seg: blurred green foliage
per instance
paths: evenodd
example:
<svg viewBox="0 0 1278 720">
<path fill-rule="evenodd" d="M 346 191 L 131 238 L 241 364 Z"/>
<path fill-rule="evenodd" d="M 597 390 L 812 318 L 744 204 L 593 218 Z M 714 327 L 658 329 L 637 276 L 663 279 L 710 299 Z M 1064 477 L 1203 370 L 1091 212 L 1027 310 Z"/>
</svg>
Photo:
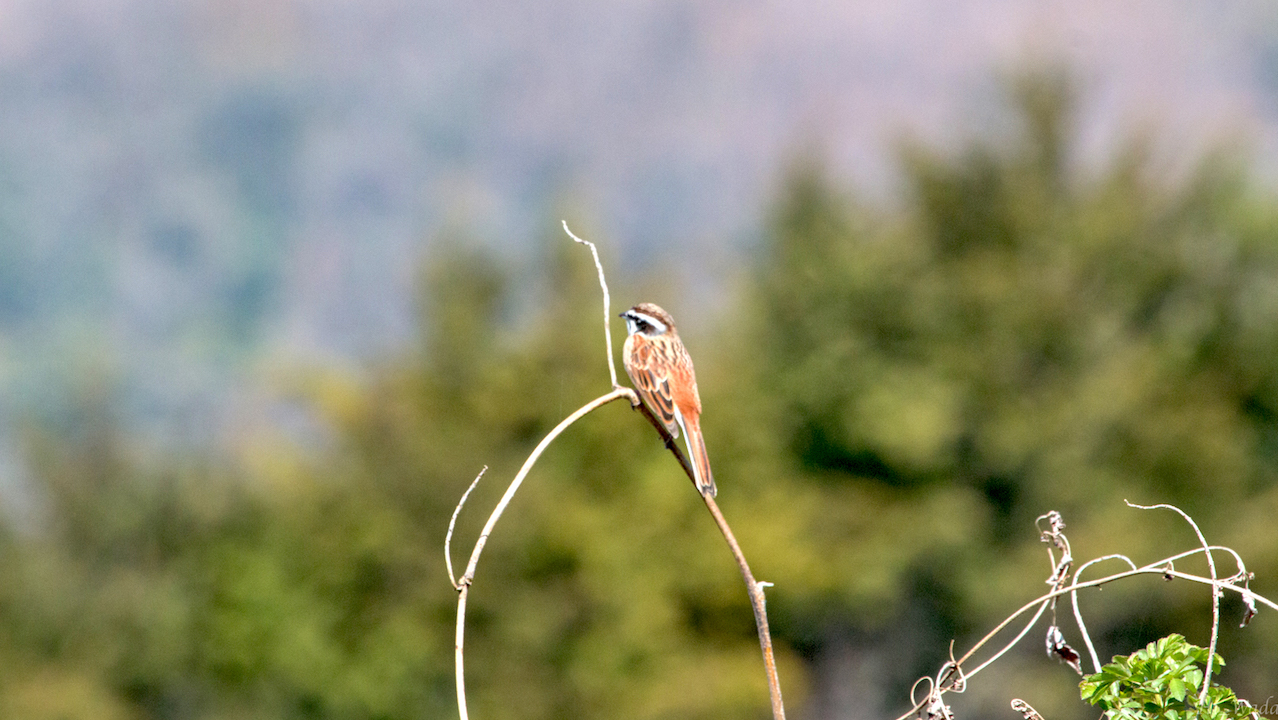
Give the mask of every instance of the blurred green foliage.
<svg viewBox="0 0 1278 720">
<path fill-rule="evenodd" d="M 888 210 L 850 196 L 812 164 L 796 167 L 778 199 L 753 268 L 712 334 L 685 322 L 684 337 L 698 363 L 708 442 L 724 509 L 758 577 L 777 583 L 768 596 L 790 712 L 833 713 L 826 690 L 844 648 L 874 661 L 869 682 L 848 678 L 862 709 L 894 717 L 916 675 L 937 669 L 952 637 L 971 640 L 1041 590 L 1050 569 L 1032 521 L 1050 508 L 1063 511 L 1077 558 L 1121 551 L 1146 562 L 1196 545 L 1178 518 L 1128 509 L 1121 500 L 1176 503 L 1194 515 L 1212 541 L 1234 545 L 1260 574 L 1252 589 L 1272 597 L 1278 562 L 1272 527 L 1278 505 L 1278 205 L 1225 153 L 1184 171 L 1163 169 L 1138 139 L 1101 165 L 1080 162 L 1073 148 L 1070 85 L 1042 75 L 1014 83 L 1008 131 L 949 155 L 912 142 L 902 147 L 903 197 Z M 532 446 L 562 417 L 608 388 L 599 335 L 599 294 L 588 252 L 557 236 L 545 241 L 537 289 L 517 292 L 512 269 L 463 241 L 449 243 L 424 269 L 420 342 L 358 375 L 319 370 L 290 374 L 280 392 L 303 399 L 323 421 L 328 441 L 322 449 L 255 432 L 232 459 L 144 458 L 115 428 L 108 403 L 87 403 L 70 432 L 33 428 L 26 443 L 39 493 L 37 523 L 11 523 L 0 532 L 0 717 L 42 719 L 436 718 L 453 716 L 452 644 L 455 598 L 444 569 L 441 540 L 454 504 L 482 464 L 492 466 L 460 520 L 453 553 L 461 565 L 486 514 Z M 573 427 L 543 458 L 491 537 L 470 598 L 467 663 L 472 713 L 481 718 L 763 718 L 768 706 L 751 611 L 734 564 L 688 483 L 641 417 L 616 402 Z M 1099 649 L 1124 653 L 1175 628 L 1205 645 L 1209 595 L 1184 586 L 1140 581 L 1083 597 Z M 986 671 L 954 705 L 959 715 L 993 712 L 1017 692 L 1053 720 L 1085 716 L 1073 676 L 1027 639 L 1025 650 Z M 1224 632 L 1233 688 L 1251 698 L 1274 688 L 1277 627 L 1262 615 L 1246 630 Z M 656 300 L 686 318 L 676 298 L 638 297 L 614 276 L 614 302 Z"/>
</svg>

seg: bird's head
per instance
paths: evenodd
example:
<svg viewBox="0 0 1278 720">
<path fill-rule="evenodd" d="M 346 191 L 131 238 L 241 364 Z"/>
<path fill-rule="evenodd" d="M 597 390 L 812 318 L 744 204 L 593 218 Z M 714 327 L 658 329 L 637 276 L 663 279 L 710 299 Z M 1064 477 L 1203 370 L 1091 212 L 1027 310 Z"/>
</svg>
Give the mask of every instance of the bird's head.
<svg viewBox="0 0 1278 720">
<path fill-rule="evenodd" d="M 671 317 L 663 309 L 652 303 L 640 303 L 619 315 L 626 320 L 628 334 L 633 335 L 637 333 L 650 337 L 655 337 L 674 330 L 674 323 Z"/>
</svg>

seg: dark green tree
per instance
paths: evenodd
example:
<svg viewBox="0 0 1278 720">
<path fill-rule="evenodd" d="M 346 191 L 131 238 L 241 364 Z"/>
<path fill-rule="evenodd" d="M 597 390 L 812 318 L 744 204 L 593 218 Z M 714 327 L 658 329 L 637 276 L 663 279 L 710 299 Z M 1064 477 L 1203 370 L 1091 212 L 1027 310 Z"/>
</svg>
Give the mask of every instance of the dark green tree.
<svg viewBox="0 0 1278 720">
<path fill-rule="evenodd" d="M 899 211 L 879 211 L 841 190 L 811 164 L 797 168 L 777 206 L 746 317 L 756 320 L 742 339 L 767 411 L 738 408 L 734 422 L 762 419 L 793 466 L 794 482 L 822 498 L 798 524 L 824 540 L 821 571 L 779 582 L 777 626 L 821 665 L 847 636 L 881 659 L 884 645 L 913 649 L 887 653 L 893 669 L 878 680 L 895 691 L 942 662 L 949 636 L 982 632 L 1006 612 L 1038 593 L 1049 569 L 1034 542 L 1033 518 L 1053 508 L 1065 514 L 1077 552 L 1089 557 L 1118 551 L 1154 560 L 1170 547 L 1193 548 L 1194 536 L 1174 522 L 1128 509 L 1121 500 L 1175 503 L 1197 517 L 1211 539 L 1231 545 L 1272 574 L 1266 515 L 1275 507 L 1278 352 L 1278 209 L 1233 155 L 1218 152 L 1177 173 L 1164 169 L 1143 139 L 1130 140 L 1108 163 L 1085 163 L 1073 147 L 1074 102 L 1070 84 L 1055 75 L 1031 75 L 1011 82 L 1009 132 L 945 153 L 911 142 L 901 150 L 906 199 Z M 1124 651 L 1178 628 L 1207 628 L 1209 595 L 1144 585 L 1084 601 L 1103 618 L 1093 629 L 1106 650 Z M 1067 699 L 1070 678 L 1045 679 L 1055 669 L 1043 661 L 1009 666 L 1005 678 L 1055 694 L 1043 710 L 1047 717 L 1079 716 Z M 1249 649 L 1233 667 L 1252 665 L 1251 683 L 1270 678 L 1272 629 L 1251 629 L 1229 646 Z M 750 474 L 736 466 L 726 476 Z"/>
<path fill-rule="evenodd" d="M 817 717 L 904 709 L 909 683 L 941 665 L 951 636 L 967 642 L 1042 590 L 1048 571 L 1032 520 L 1050 508 L 1063 511 L 1080 558 L 1120 551 L 1142 560 L 1196 544 L 1177 519 L 1129 510 L 1121 501 L 1174 502 L 1194 514 L 1211 540 L 1236 547 L 1257 572 L 1256 591 L 1278 572 L 1278 547 L 1268 540 L 1278 505 L 1278 203 L 1227 153 L 1176 172 L 1164 171 L 1146 142 L 1126 143 L 1109 162 L 1083 163 L 1071 143 L 1075 127 L 1069 83 L 1042 76 L 1014 82 L 1004 135 L 974 140 L 953 153 L 908 143 L 901 152 L 905 194 L 888 210 L 858 199 L 809 163 L 792 172 L 768 220 L 753 275 L 713 325 L 674 298 L 639 296 L 612 272 L 614 304 L 654 299 L 675 313 L 698 367 L 708 445 L 725 510 L 758 578 L 777 583 L 768 595 L 790 713 Z M 29 433 L 37 522 L 4 524 L 0 545 L 0 717 L 144 720 L 451 717 L 454 597 L 440 548 L 454 503 L 482 465 L 492 466 L 460 520 L 454 548 L 460 560 L 505 483 L 544 433 L 583 402 L 609 389 L 590 254 L 556 235 L 541 247 L 527 288 L 500 261 L 461 239 L 443 243 L 422 274 L 421 335 L 411 347 L 359 371 L 285 368 L 279 395 L 311 411 L 316 431 L 300 439 L 249 427 L 232 457 L 156 457 L 116 428 L 107 391 L 69 426 Z M 467 657 L 472 712 L 484 718 L 763 717 L 768 703 L 751 612 L 732 561 L 688 482 L 641 416 L 616 403 L 575 426 L 544 456 L 490 541 L 470 602 Z M 1136 581 L 1083 598 L 1101 655 L 1124 654 L 1175 630 L 1205 646 L 1208 593 L 1184 584 Z M 1027 647 L 987 673 L 954 705 L 961 715 L 1000 712 L 1017 693 L 1053 720 L 1085 717 L 1073 672 Z M 1273 684 L 1275 629 L 1263 613 L 1245 630 L 1227 629 L 1220 648 L 1231 660 L 1224 684 L 1257 699 Z"/>
</svg>

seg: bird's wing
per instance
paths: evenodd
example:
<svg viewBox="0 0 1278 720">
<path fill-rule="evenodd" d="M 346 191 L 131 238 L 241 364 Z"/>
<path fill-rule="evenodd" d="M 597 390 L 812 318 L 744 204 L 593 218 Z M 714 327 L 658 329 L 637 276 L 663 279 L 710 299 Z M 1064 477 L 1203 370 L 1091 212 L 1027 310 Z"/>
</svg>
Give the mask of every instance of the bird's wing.
<svg viewBox="0 0 1278 720">
<path fill-rule="evenodd" d="M 658 356 L 658 349 L 651 343 L 645 343 L 637 348 L 626 368 L 644 401 L 673 436 L 678 438 L 680 429 L 676 419 L 676 411 L 668 373 L 670 365 Z"/>
</svg>

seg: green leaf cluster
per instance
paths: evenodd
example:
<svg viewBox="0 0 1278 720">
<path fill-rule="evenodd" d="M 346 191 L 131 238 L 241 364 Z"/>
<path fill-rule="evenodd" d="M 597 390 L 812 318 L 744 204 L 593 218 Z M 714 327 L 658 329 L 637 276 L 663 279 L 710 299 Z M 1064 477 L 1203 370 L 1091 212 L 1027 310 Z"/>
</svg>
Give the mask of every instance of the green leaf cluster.
<svg viewBox="0 0 1278 720">
<path fill-rule="evenodd" d="M 1209 650 L 1189 643 L 1177 633 L 1155 641 L 1128 656 L 1116 656 L 1097 673 L 1084 678 L 1080 684 L 1081 699 L 1102 709 L 1109 720 L 1240 720 L 1257 717 L 1252 707 L 1237 698 L 1232 690 L 1212 682 L 1205 696 L 1199 699 Z M 1212 659 L 1213 673 L 1225 665 L 1223 658 L 1216 654 Z"/>
</svg>

